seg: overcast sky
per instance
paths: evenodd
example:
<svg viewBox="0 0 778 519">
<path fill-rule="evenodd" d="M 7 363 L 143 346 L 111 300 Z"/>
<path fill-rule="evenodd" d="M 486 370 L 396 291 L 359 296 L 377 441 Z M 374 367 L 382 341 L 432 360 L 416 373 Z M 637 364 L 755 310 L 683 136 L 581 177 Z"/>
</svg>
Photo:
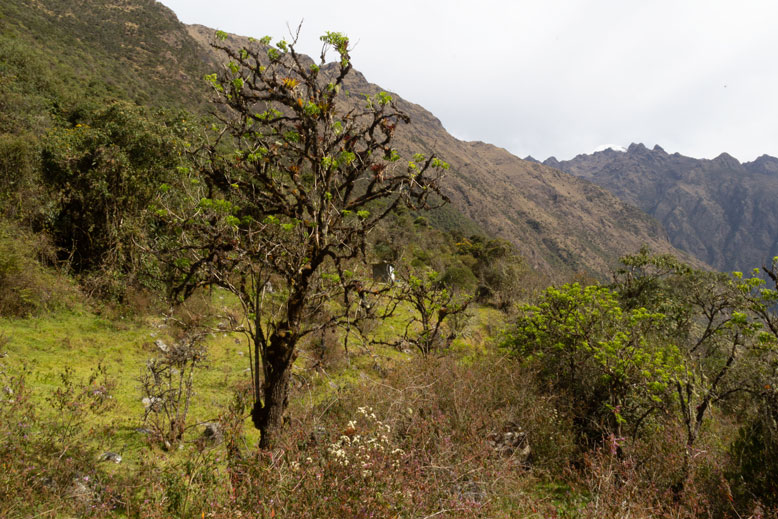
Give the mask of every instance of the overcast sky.
<svg viewBox="0 0 778 519">
<path fill-rule="evenodd" d="M 490 142 L 523 157 L 567 159 L 606 144 L 626 145 L 635 141 L 696 157 L 712 158 L 725 150 L 744 162 L 765 153 L 778 157 L 778 2 L 772 0 L 452 0 L 162 0 L 184 23 L 196 23 L 246 36 L 289 37 L 288 25 L 295 27 L 304 20 L 298 51 L 317 56 L 321 50 L 318 37 L 327 30 L 347 33 L 353 44 L 352 61 L 368 80 L 430 110 L 455 137 Z"/>
</svg>

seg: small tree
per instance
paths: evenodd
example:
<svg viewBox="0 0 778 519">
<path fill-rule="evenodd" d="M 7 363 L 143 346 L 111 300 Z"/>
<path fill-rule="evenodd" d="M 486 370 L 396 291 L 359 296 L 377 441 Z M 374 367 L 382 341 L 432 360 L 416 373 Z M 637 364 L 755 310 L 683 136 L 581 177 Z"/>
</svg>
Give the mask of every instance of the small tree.
<svg viewBox="0 0 778 519">
<path fill-rule="evenodd" d="M 660 329 L 664 341 L 676 343 L 685 359 L 686 368 L 674 377 L 673 385 L 687 437 L 687 449 L 691 449 L 696 441 L 703 423 L 713 405 L 741 392 L 749 392 L 754 383 L 748 374 L 760 369 L 765 348 L 770 348 L 771 339 L 752 311 L 746 297 L 754 282 L 736 274 L 734 279 L 722 273 L 698 271 L 668 255 L 654 255 L 643 249 L 640 253 L 622 258 L 623 267 L 615 273 L 615 288 L 626 307 L 644 306 L 665 315 L 664 322 Z"/>
<path fill-rule="evenodd" d="M 413 307 L 413 312 L 406 325 L 402 339 L 405 343 L 412 344 L 425 357 L 442 346 L 449 346 L 456 337 L 459 331 L 457 326 L 451 324 L 460 316 L 464 316 L 470 302 L 469 298 L 457 297 L 455 293 L 442 284 L 439 273 L 430 271 L 416 275 L 411 272 L 401 274 L 402 286 L 398 287 L 393 297 L 398 301 L 406 303 Z M 447 333 L 443 323 L 448 322 Z"/>
<path fill-rule="evenodd" d="M 194 169 L 181 168 L 179 178 L 163 186 L 157 213 L 167 237 L 158 247 L 170 268 L 172 293 L 184 299 L 200 287 L 217 285 L 235 294 L 242 305 L 244 322 L 235 324 L 249 336 L 254 403 L 251 414 L 254 425 L 261 431 L 260 447 L 271 446 L 280 429 L 287 399 L 289 381 L 298 343 L 306 335 L 344 321 L 364 290 L 353 273 L 354 261 L 364 256 L 366 235 L 401 203 L 414 208 L 426 207 L 428 194 L 438 193 L 438 183 L 447 165 L 433 156 L 416 155 L 406 163 L 390 145 L 397 125 L 410 120 L 383 91 L 373 97 L 344 97 L 343 83 L 351 68 L 348 38 L 338 33 L 326 33 L 319 64 L 297 53 L 294 44 L 282 40 L 271 47 L 269 37 L 239 50 L 224 44 L 226 34 L 218 32 L 215 46 L 231 59 L 221 73 L 208 76 L 218 100 L 226 109 L 205 144 L 193 151 Z M 326 53 L 334 48 L 339 60 L 326 64 Z M 331 318 L 313 319 L 326 308 Z"/>
<path fill-rule="evenodd" d="M 676 372 L 671 382 L 676 403 L 675 408 L 686 435 L 684 464 L 676 488 L 682 488 L 690 471 L 695 448 L 704 425 L 716 407 L 726 405 L 743 407 L 763 392 L 761 386 L 775 365 L 775 318 L 769 312 L 775 292 L 759 289 L 765 283 L 759 278 L 744 279 L 740 272 L 730 276 L 721 273 L 697 271 L 668 255 L 653 255 L 646 249 L 638 254 L 622 258 L 623 268 L 616 272 L 615 285 L 623 304 L 628 307 L 643 305 L 666 316 L 660 330 L 663 341 L 677 345 L 683 358 L 685 369 Z"/>
</svg>

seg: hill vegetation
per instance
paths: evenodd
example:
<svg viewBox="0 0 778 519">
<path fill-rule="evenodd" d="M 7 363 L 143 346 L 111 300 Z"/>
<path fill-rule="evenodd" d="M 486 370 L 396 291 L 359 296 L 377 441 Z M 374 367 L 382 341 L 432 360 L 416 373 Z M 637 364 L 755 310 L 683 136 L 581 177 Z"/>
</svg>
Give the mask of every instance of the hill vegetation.
<svg viewBox="0 0 778 519">
<path fill-rule="evenodd" d="M 180 24 L 169 10 L 145 0 L 58 2 L 40 0 L 0 6 L 0 78 L 9 94 L 0 100 L 0 515 L 4 517 L 769 517 L 778 516 L 777 345 L 778 262 L 766 267 L 767 284 L 753 273 L 717 274 L 674 255 L 656 221 L 590 183 L 514 157 L 486 144 L 455 141 L 431 114 L 369 83 L 350 66 L 347 37 L 334 32 L 323 36 L 339 60 L 322 66 L 294 53 L 293 42 L 240 38 Z M 278 413 L 272 427 L 263 422 L 263 409 L 275 398 Z M 221 55 L 203 43 L 224 41 Z M 223 103 L 208 103 L 208 87 Z M 425 180 L 433 171 L 446 172 L 442 179 Z"/>
</svg>

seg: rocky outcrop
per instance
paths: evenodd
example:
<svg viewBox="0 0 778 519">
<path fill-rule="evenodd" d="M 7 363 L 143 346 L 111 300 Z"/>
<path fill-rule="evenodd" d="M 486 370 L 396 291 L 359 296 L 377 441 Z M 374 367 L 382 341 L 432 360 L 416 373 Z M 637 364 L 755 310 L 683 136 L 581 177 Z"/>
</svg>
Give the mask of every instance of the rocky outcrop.
<svg viewBox="0 0 778 519">
<path fill-rule="evenodd" d="M 778 159 L 764 155 L 752 162 L 741 163 L 729 154 L 723 153 L 713 159 L 696 159 L 675 153 L 669 154 L 659 146 L 649 149 L 641 144 L 631 144 L 626 153 L 609 150 L 586 155 L 579 155 L 567 162 L 549 158 L 544 163 L 595 183 L 607 189 L 624 201 L 635 205 L 656 218 L 662 224 L 674 246 L 723 271 L 747 271 L 770 261 L 778 252 Z"/>
</svg>

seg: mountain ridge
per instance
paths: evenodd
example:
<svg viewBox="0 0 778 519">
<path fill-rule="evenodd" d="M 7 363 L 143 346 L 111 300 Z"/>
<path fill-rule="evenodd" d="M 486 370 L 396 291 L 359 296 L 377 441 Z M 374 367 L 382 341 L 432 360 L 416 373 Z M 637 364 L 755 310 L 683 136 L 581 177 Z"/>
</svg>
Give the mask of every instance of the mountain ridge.
<svg viewBox="0 0 778 519">
<path fill-rule="evenodd" d="M 635 205 L 655 217 L 666 229 L 673 245 L 720 270 L 735 270 L 746 271 L 769 262 L 778 252 L 778 164 L 778 158 L 764 154 L 753 161 L 741 163 L 726 151 L 711 159 L 697 159 L 676 153 L 670 154 L 658 145 L 651 150 L 641 143 L 632 143 L 624 154 L 606 151 L 579 155 L 567 161 L 559 161 L 552 157 L 543 163 L 591 181 L 609 190 L 622 200 Z"/>
<path fill-rule="evenodd" d="M 449 134 L 436 116 L 419 105 L 406 100 L 396 93 L 390 93 L 398 107 L 412 118 L 410 125 L 397 127 L 395 146 L 406 155 L 416 152 L 434 153 L 452 165 L 443 190 L 458 210 L 496 236 L 512 241 L 532 267 L 558 279 L 579 272 L 604 278 L 622 255 L 635 252 L 644 244 L 657 252 L 679 254 L 698 266 L 702 263 L 672 248 L 662 227 L 652 218 L 590 182 L 535 162 L 522 160 L 501 147 L 479 141 L 462 141 Z M 374 95 L 383 90 L 371 82 L 360 72 L 352 69 L 344 84 L 355 103 L 363 94 Z M 209 44 L 215 31 L 202 25 L 191 25 L 186 28 L 202 46 L 211 63 L 219 63 L 219 58 Z M 228 35 L 227 43 L 238 47 L 252 44 L 248 37 Z"/>
</svg>

